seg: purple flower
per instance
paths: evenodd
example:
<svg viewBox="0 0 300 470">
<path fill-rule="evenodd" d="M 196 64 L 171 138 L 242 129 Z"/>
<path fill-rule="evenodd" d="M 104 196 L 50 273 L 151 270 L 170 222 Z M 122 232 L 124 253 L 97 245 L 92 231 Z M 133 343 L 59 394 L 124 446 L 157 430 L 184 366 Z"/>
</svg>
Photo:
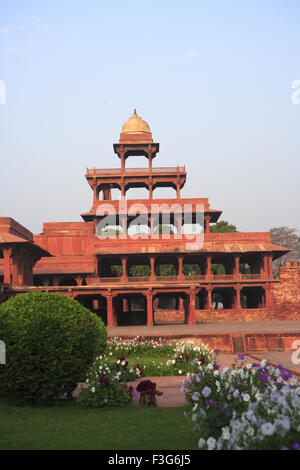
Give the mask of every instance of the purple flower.
<svg viewBox="0 0 300 470">
<path fill-rule="evenodd" d="M 241 360 L 244 360 L 245 359 L 245 355 L 243 354 L 238 354 L 238 358 Z"/>
<path fill-rule="evenodd" d="M 105 402 L 103 403 L 108 403 L 108 399 L 106 398 L 105 397 L 103 401 Z"/>
<path fill-rule="evenodd" d="M 292 447 L 293 447 L 294 450 L 300 450 L 300 446 L 299 443 L 294 443 Z"/>
<path fill-rule="evenodd" d="M 221 351 L 219 349 L 215 349 L 214 352 L 216 354 L 217 354 Z"/>
<path fill-rule="evenodd" d="M 261 373 L 260 376 L 261 380 L 264 382 L 266 382 L 268 380 L 268 376 L 265 374 Z"/>
<path fill-rule="evenodd" d="M 283 447 L 282 445 L 281 450 L 289 450 L 288 447 L 284 446 Z"/>
</svg>

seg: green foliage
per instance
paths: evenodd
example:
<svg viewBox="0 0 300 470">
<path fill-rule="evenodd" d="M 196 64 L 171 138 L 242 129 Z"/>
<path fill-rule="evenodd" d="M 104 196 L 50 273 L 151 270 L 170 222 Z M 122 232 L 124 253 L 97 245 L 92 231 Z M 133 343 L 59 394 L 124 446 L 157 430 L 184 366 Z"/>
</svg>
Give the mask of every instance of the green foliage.
<svg viewBox="0 0 300 470">
<path fill-rule="evenodd" d="M 174 234 L 174 232 L 172 228 L 168 225 L 160 224 L 154 228 L 154 234 L 160 234 L 158 235 L 167 234 Z"/>
<path fill-rule="evenodd" d="M 197 264 L 183 264 L 183 274 L 186 275 L 201 275 L 201 270 L 199 265 Z"/>
<path fill-rule="evenodd" d="M 230 233 L 237 232 L 237 229 L 235 225 L 231 224 L 228 223 L 230 222 L 224 221 L 220 221 L 215 224 L 210 226 L 210 232 L 213 233 Z"/>
<path fill-rule="evenodd" d="M 151 270 L 149 265 L 134 265 L 129 268 L 129 275 L 133 277 L 146 277 L 150 276 L 150 274 Z"/>
<path fill-rule="evenodd" d="M 126 405 L 131 402 L 132 397 L 131 392 L 126 386 L 117 381 L 113 380 L 108 380 L 102 384 L 98 381 L 92 383 L 87 387 L 81 387 L 80 392 L 78 399 L 79 404 L 83 406 L 90 407 L 104 407 L 122 406 Z"/>
<path fill-rule="evenodd" d="M 52 403 L 63 395 L 70 399 L 77 384 L 84 376 L 97 355 L 105 349 L 107 336 L 106 329 L 101 319 L 74 300 L 68 298 L 62 295 L 37 292 L 32 292 L 12 297 L 6 302 L 0 305 L 0 337 L 6 345 L 6 365 L 0 365 L 0 388 L 2 394 L 9 397 L 19 404 L 43 405 Z"/>
<path fill-rule="evenodd" d="M 172 264 L 160 264 L 155 266 L 155 275 L 160 276 L 175 276 L 176 274 L 176 269 L 174 265 Z"/>
</svg>

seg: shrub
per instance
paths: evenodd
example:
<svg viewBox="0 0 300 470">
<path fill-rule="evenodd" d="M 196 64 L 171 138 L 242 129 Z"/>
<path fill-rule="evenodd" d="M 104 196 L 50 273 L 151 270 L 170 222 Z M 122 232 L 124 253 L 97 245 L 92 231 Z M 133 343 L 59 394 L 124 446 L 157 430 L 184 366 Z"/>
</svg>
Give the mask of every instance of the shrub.
<svg viewBox="0 0 300 470">
<path fill-rule="evenodd" d="M 0 305 L 0 337 L 6 344 L 6 365 L 0 365 L 0 389 L 2 394 L 11 398 L 18 404 L 46 405 L 61 397 L 71 398 L 77 383 L 82 380 L 96 356 L 105 349 L 107 336 L 106 329 L 101 319 L 91 312 L 76 301 L 59 294 L 52 294 L 37 292 L 30 292 L 12 298 Z"/>
</svg>

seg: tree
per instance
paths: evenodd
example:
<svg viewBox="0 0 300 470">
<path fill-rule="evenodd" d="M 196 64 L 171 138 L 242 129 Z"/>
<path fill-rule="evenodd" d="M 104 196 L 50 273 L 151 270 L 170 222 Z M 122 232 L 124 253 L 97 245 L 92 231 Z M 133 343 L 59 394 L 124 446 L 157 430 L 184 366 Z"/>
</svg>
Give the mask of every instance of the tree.
<svg viewBox="0 0 300 470">
<path fill-rule="evenodd" d="M 297 233 L 297 230 L 294 228 L 290 228 L 283 226 L 281 227 L 271 228 L 270 231 L 272 242 L 277 245 L 290 249 L 291 251 L 284 255 L 279 258 L 273 262 L 273 267 L 274 275 L 278 277 L 280 267 L 284 265 L 287 259 L 288 260 L 300 259 L 300 237 Z"/>
<path fill-rule="evenodd" d="M 237 229 L 235 225 L 231 224 L 228 223 L 230 222 L 224 221 L 219 221 L 214 225 L 210 226 L 210 232 L 213 233 L 228 233 L 237 232 Z"/>
</svg>

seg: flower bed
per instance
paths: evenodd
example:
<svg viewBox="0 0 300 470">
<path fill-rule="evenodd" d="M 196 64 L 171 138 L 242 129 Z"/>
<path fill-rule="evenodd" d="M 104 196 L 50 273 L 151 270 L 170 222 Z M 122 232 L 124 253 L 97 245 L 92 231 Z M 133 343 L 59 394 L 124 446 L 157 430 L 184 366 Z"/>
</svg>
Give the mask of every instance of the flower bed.
<svg viewBox="0 0 300 470">
<path fill-rule="evenodd" d="M 171 342 L 164 340 L 155 341 L 142 339 L 138 337 L 130 340 L 124 340 L 117 338 L 110 339 L 103 354 L 96 358 L 87 375 L 85 387 L 82 387 L 79 396 L 79 403 L 90 406 L 110 406 L 129 403 L 133 395 L 140 392 L 135 389 L 125 388 L 121 383 L 131 382 L 144 377 L 185 375 L 189 372 L 198 370 L 199 364 L 214 363 L 216 358 L 207 345 L 195 346 L 193 342 Z M 108 384 L 105 388 L 102 384 Z"/>
<path fill-rule="evenodd" d="M 220 370 L 212 363 L 200 365 L 197 372 L 189 373 L 182 384 L 182 389 L 192 406 L 190 413 L 186 414 L 198 436 L 198 448 L 211 450 L 268 449 L 300 449 L 300 388 L 296 378 L 282 366 L 272 367 L 264 360 L 260 363 L 245 364 L 243 355 L 239 355 L 239 359 L 233 363 L 231 369 L 227 368 Z"/>
</svg>

